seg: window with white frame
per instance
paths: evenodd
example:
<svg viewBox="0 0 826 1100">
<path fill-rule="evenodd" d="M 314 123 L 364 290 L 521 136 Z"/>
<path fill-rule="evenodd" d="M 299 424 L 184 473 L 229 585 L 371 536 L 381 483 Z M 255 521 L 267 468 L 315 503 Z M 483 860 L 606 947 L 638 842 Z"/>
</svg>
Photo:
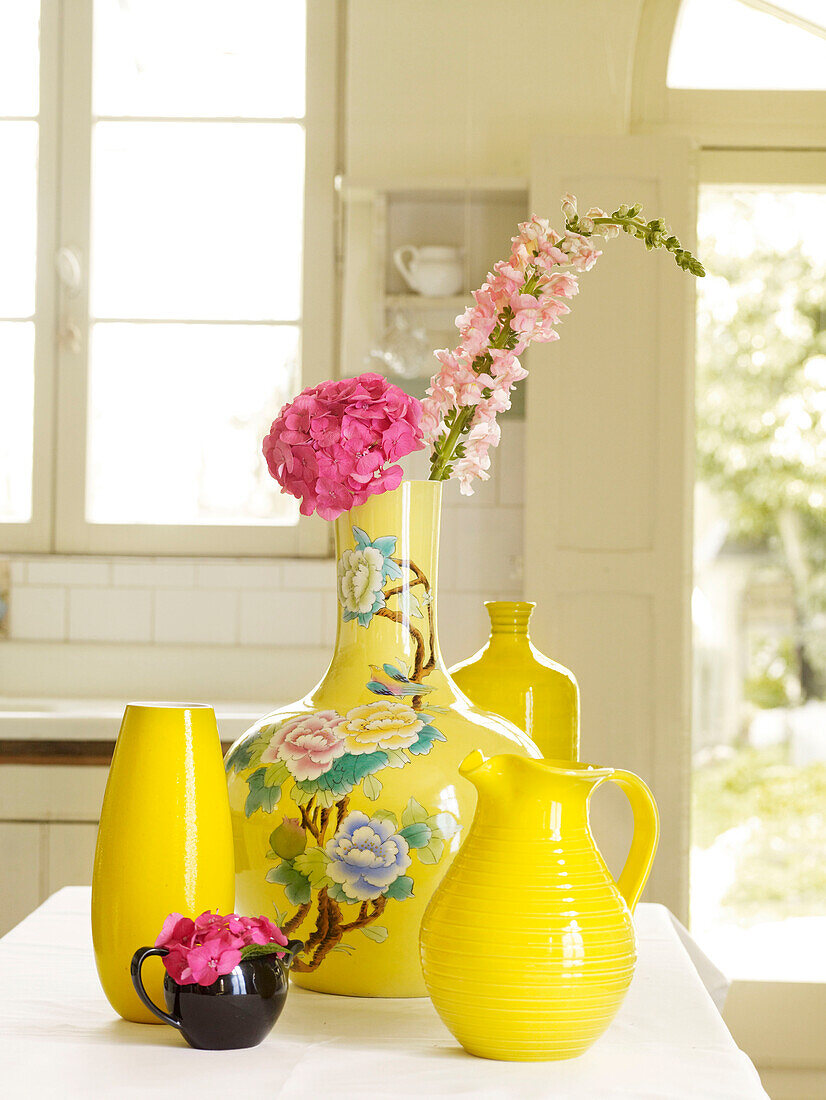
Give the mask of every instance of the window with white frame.
<svg viewBox="0 0 826 1100">
<path fill-rule="evenodd" d="M 321 527 L 299 521 L 297 502 L 279 493 L 261 458 L 260 441 L 281 404 L 311 380 L 331 373 L 332 207 L 336 0 L 0 0 L 0 387 L 0 548 L 97 552 L 298 553 L 324 550 Z M 303 294 L 311 252 L 313 294 Z"/>
</svg>

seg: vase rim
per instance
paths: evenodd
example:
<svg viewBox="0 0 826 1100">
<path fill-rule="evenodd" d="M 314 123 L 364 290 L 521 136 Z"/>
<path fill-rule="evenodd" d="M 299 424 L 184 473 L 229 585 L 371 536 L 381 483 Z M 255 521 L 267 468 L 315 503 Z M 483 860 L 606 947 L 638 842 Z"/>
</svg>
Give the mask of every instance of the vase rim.
<svg viewBox="0 0 826 1100">
<path fill-rule="evenodd" d="M 198 709 L 213 710 L 212 704 L 203 703 L 168 701 L 131 701 L 126 704 L 127 707 L 134 708 L 156 710 L 191 710 Z"/>
</svg>

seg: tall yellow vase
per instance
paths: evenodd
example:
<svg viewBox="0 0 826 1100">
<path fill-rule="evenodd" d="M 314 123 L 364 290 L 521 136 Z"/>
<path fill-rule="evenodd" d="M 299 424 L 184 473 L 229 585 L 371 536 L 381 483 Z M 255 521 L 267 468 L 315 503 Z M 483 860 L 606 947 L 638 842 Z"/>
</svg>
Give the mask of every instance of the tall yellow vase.
<svg viewBox="0 0 826 1100">
<path fill-rule="evenodd" d="M 451 674 L 462 691 L 478 706 L 502 715 L 531 737 L 546 759 L 577 760 L 579 755 L 579 692 L 575 677 L 567 668 L 544 655 L 532 644 L 529 633 L 529 620 L 536 605 L 530 602 L 488 601 L 485 605 L 490 615 L 491 631 L 488 643 L 473 656 L 450 669 Z"/>
<path fill-rule="evenodd" d="M 443 666 L 436 629 L 440 483 L 410 481 L 351 510 L 336 521 L 338 627 L 335 652 L 323 680 L 304 698 L 263 718 L 231 748 L 226 761 L 235 829 L 238 903 L 242 912 L 273 914 L 286 931 L 307 943 L 290 970 L 293 982 L 316 991 L 364 996 L 404 997 L 425 995 L 418 954 L 418 931 L 424 909 L 460 843 L 472 815 L 476 795 L 470 785 L 458 781 L 457 766 L 471 749 L 539 755 L 524 734 L 502 719 L 474 709 L 455 686 Z"/>
<path fill-rule="evenodd" d="M 167 913 L 176 911 L 193 917 L 208 909 L 232 913 L 234 906 L 234 869 L 231 821 L 219 738 L 213 708 L 201 705 L 137 703 L 126 707 L 109 774 L 100 819 L 92 886 L 92 932 L 99 978 L 110 1004 L 124 1019 L 147 1023 L 159 1023 L 137 998 L 130 975 L 131 958 L 138 947 L 154 943 Z M 144 970 L 146 990 L 155 1002 L 163 1004 L 163 967 L 159 959 L 150 959 Z"/>
<path fill-rule="evenodd" d="M 609 1025 L 631 983 L 636 957 L 632 912 L 649 874 L 658 841 L 659 821 L 654 799 L 645 784 L 632 773 L 582 764 L 527 759 L 507 754 L 487 758 L 474 751 L 459 768 L 478 790 L 477 810 L 467 838 L 424 915 L 421 932 L 421 957 L 427 989 L 441 1018 L 468 1053 L 495 1059 L 531 1061 L 570 1058 L 583 1053 Z M 588 804 L 593 791 L 604 782 L 618 783 L 630 800 L 636 826 L 625 868 L 616 884 L 593 841 L 588 822 Z"/>
</svg>

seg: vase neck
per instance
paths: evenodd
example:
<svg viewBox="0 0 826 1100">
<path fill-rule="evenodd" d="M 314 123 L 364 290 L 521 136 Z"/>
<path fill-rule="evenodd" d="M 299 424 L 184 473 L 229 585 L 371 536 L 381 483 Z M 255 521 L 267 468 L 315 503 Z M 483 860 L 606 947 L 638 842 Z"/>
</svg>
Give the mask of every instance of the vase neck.
<svg viewBox="0 0 826 1100">
<path fill-rule="evenodd" d="M 370 672 L 371 691 L 386 686 L 386 694 L 407 698 L 415 697 L 404 681 L 424 682 L 432 672 L 443 669 L 436 624 L 436 606 L 441 484 L 433 482 L 404 482 L 397 490 L 378 495 L 335 520 L 338 622 L 335 653 L 328 676 L 343 662 L 361 661 Z M 396 678 L 384 666 L 388 665 L 400 675 Z"/>
<path fill-rule="evenodd" d="M 530 644 L 529 621 L 535 606 L 533 602 L 519 601 L 487 601 L 485 605 L 490 616 L 491 628 L 489 647 L 494 649 L 505 646 L 510 649 L 515 645 L 524 645 L 527 649 Z"/>
</svg>

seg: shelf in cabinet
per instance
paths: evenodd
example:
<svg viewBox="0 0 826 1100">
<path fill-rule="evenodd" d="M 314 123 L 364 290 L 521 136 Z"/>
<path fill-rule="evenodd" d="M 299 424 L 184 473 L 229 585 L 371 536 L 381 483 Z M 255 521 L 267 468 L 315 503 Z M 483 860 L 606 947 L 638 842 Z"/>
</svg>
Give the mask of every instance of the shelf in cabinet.
<svg viewBox="0 0 826 1100">
<path fill-rule="evenodd" d="M 369 177 L 365 178 L 338 176 L 335 182 L 336 189 L 345 201 L 370 199 L 379 194 L 421 199 L 442 197 L 471 198 L 482 201 L 491 201 L 500 198 L 527 195 L 529 188 L 527 177 L 405 177 Z"/>
<path fill-rule="evenodd" d="M 384 297 L 386 308 L 396 308 L 419 311 L 430 311 L 451 310 L 461 312 L 472 303 L 471 294 L 439 297 L 433 297 L 411 294 L 391 294 Z"/>
</svg>

